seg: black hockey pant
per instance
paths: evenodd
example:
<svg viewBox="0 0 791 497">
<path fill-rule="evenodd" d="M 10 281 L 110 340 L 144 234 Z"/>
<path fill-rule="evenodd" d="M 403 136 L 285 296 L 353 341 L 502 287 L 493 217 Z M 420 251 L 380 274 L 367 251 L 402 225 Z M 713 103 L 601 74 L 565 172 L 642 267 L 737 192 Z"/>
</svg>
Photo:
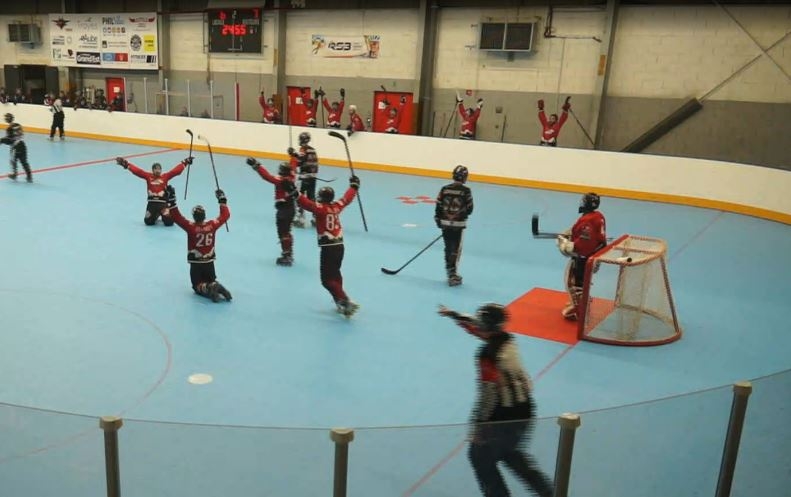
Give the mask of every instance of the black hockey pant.
<svg viewBox="0 0 791 497">
<path fill-rule="evenodd" d="M 26 145 L 24 141 L 20 141 L 10 147 L 10 164 L 12 171 L 11 177 L 15 179 L 18 169 L 18 162 L 21 162 L 22 165 L 28 178 L 32 177 L 32 173 L 28 162 L 27 149 Z"/>
<path fill-rule="evenodd" d="M 461 228 L 444 228 L 442 232 L 445 248 L 444 252 L 445 258 L 445 265 L 448 276 L 456 274 L 458 264 L 461 254 L 462 247 L 463 229 Z"/>
</svg>

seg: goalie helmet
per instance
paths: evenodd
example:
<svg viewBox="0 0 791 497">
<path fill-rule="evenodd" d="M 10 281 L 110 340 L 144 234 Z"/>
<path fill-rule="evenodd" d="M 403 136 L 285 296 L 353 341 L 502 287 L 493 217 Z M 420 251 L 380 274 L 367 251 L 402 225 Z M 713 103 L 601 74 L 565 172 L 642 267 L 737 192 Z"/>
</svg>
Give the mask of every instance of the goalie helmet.
<svg viewBox="0 0 791 497">
<path fill-rule="evenodd" d="M 467 180 L 469 174 L 468 170 L 465 166 L 461 165 L 457 165 L 454 169 L 452 175 L 453 180 L 458 182 L 465 183 Z"/>
<path fill-rule="evenodd" d="M 196 205 L 192 210 L 192 214 L 193 218 L 196 223 L 201 223 L 205 221 L 206 215 L 205 208 L 201 205 Z"/>
<path fill-rule="evenodd" d="M 600 205 L 600 197 L 596 193 L 590 192 L 583 195 L 581 199 L 579 208 L 578 213 L 589 213 L 597 210 Z"/>
<path fill-rule="evenodd" d="M 334 199 L 334 190 L 330 187 L 326 186 L 319 189 L 317 193 L 317 199 L 319 203 L 331 203 Z"/>
<path fill-rule="evenodd" d="M 13 114 L 9 113 L 6 113 L 4 116 L 5 121 L 10 124 L 11 123 L 14 121 L 14 117 Z"/>
<path fill-rule="evenodd" d="M 479 308 L 476 313 L 476 317 L 485 331 L 500 331 L 507 318 L 507 312 L 504 306 L 496 303 L 486 303 Z"/>
<path fill-rule="evenodd" d="M 281 162 L 279 166 L 278 173 L 281 176 L 290 176 L 292 172 L 291 168 L 288 162 Z"/>
<path fill-rule="evenodd" d="M 305 145 L 309 143 L 311 139 L 311 137 L 310 133 L 306 132 L 301 132 L 298 138 L 300 145 Z"/>
</svg>

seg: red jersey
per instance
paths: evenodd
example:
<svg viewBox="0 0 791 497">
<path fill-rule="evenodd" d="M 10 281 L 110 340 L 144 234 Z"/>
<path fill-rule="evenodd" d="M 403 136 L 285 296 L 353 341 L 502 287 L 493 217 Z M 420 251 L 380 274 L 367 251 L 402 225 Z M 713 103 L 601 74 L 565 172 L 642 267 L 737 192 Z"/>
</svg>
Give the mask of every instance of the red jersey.
<svg viewBox="0 0 791 497">
<path fill-rule="evenodd" d="M 297 202 L 304 209 L 315 214 L 316 220 L 316 227 L 319 246 L 326 246 L 343 244 L 343 233 L 340 218 L 340 212 L 348 205 L 352 202 L 356 194 L 356 190 L 350 187 L 341 199 L 328 204 L 313 202 L 304 195 L 299 196 Z"/>
<path fill-rule="evenodd" d="M 151 172 L 145 171 L 130 163 L 128 168 L 131 173 L 146 180 L 147 186 L 148 201 L 153 202 L 166 202 L 166 197 L 165 192 L 169 180 L 183 172 L 186 166 L 185 162 L 181 162 L 175 167 L 169 171 L 163 173 L 158 176 L 154 176 Z"/>
<path fill-rule="evenodd" d="M 355 112 L 350 118 L 351 122 L 350 126 L 352 131 L 364 131 L 365 127 L 362 119 L 359 114 Z"/>
<path fill-rule="evenodd" d="M 467 138 L 474 138 L 476 133 L 476 125 L 481 112 L 481 107 L 476 107 L 472 115 L 468 115 L 467 111 L 464 107 L 463 103 L 459 101 L 458 107 L 458 111 L 461 116 L 462 121 L 460 131 L 460 136 Z"/>
<path fill-rule="evenodd" d="M 263 96 L 259 96 L 259 103 L 263 110 L 263 123 L 273 124 L 280 123 L 281 121 L 279 110 L 274 105 L 270 105 L 266 103 L 267 99 Z"/>
<path fill-rule="evenodd" d="M 547 143 L 555 143 L 561 129 L 568 117 L 568 112 L 563 110 L 558 120 L 554 125 L 550 125 L 543 110 L 540 110 L 538 114 L 540 122 L 543 128 L 542 133 L 541 141 Z"/>
<path fill-rule="evenodd" d="M 399 133 L 400 124 L 401 120 L 401 115 L 400 109 L 394 108 L 396 107 L 388 106 L 385 112 L 386 112 L 387 119 L 385 125 L 385 133 Z M 396 113 L 394 117 L 390 117 L 390 113 L 391 109 L 395 109 Z"/>
<path fill-rule="evenodd" d="M 604 216 L 597 210 L 592 212 L 583 214 L 576 222 L 572 228 L 571 233 L 571 240 L 574 244 L 574 250 L 580 257 L 589 257 L 606 245 L 606 222 Z"/>
<path fill-rule="evenodd" d="M 275 176 L 270 173 L 263 167 L 259 167 L 255 169 L 262 178 L 275 186 L 275 202 L 276 204 L 288 202 L 289 200 L 288 192 L 284 188 L 284 182 L 287 181 L 293 183 L 294 179 L 292 176 L 287 177 L 279 176 Z"/>
<path fill-rule="evenodd" d="M 328 111 L 327 124 L 329 127 L 338 128 L 341 126 L 342 113 L 344 108 L 344 100 L 341 100 L 338 105 L 337 110 L 333 110 L 331 106 L 329 105 L 328 101 L 325 97 L 322 102 L 324 107 Z"/>
<path fill-rule="evenodd" d="M 219 216 L 215 219 L 208 220 L 201 223 L 196 223 L 188 220 L 181 214 L 176 206 L 170 208 L 170 213 L 175 223 L 187 233 L 188 263 L 206 263 L 214 261 L 216 257 L 214 248 L 215 244 L 215 233 L 230 217 L 230 210 L 226 204 L 220 204 L 219 208 L 220 212 Z"/>
<path fill-rule="evenodd" d="M 304 114 L 305 116 L 305 125 L 311 127 L 316 127 L 316 110 L 315 106 L 309 107 L 305 106 Z"/>
</svg>

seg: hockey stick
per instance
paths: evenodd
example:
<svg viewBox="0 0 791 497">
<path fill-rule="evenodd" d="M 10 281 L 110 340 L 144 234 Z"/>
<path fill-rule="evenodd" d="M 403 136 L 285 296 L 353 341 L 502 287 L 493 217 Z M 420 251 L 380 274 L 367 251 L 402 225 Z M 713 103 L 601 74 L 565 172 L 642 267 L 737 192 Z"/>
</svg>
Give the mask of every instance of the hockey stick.
<svg viewBox="0 0 791 497">
<path fill-rule="evenodd" d="M 320 127 L 325 127 L 326 122 L 325 117 L 324 110 L 325 112 L 324 103 L 324 99 L 323 90 L 321 86 L 320 85 L 319 91 L 319 95 L 320 101 L 316 103 L 321 107 L 321 114 L 322 126 Z"/>
<path fill-rule="evenodd" d="M 197 139 L 204 141 L 207 145 L 210 157 L 210 160 L 215 180 L 216 188 L 218 191 L 220 188 L 216 171 L 215 163 L 213 157 L 213 155 L 210 143 L 206 137 L 199 134 Z M 227 233 L 229 231 L 229 226 L 227 221 L 225 224 Z"/>
<path fill-rule="evenodd" d="M 435 243 L 442 238 L 443 234 L 440 234 L 426 246 L 399 268 L 395 270 L 388 269 L 384 267 L 380 268 L 383 273 L 389 275 L 395 275 L 399 273 L 403 269 L 413 261 L 426 251 Z"/>
<path fill-rule="evenodd" d="M 322 182 L 329 183 L 333 182 L 338 178 L 324 179 L 316 177 L 315 179 Z"/>
<path fill-rule="evenodd" d="M 573 109 L 569 108 L 569 111 L 574 118 L 577 123 L 593 147 L 595 148 L 595 144 L 593 140 L 587 131 L 581 123 L 573 111 Z"/>
<path fill-rule="evenodd" d="M 538 214 L 533 214 L 531 222 L 531 226 L 532 234 L 534 238 L 540 238 L 553 239 L 558 237 L 561 233 L 544 232 L 540 232 L 539 227 L 539 218 Z"/>
<path fill-rule="evenodd" d="M 185 130 L 190 136 L 190 145 L 188 157 L 192 157 L 192 153 L 194 138 L 193 132 L 189 129 Z M 185 193 L 184 198 L 186 201 L 188 188 L 190 169 L 191 169 L 191 165 L 187 167 L 187 172 L 185 186 Z"/>
<path fill-rule="evenodd" d="M 331 136 L 340 139 L 344 144 L 346 152 L 348 163 L 352 176 L 356 176 L 354 171 L 352 162 L 346 138 L 340 133 L 334 130 L 327 132 Z M 358 204 L 360 208 L 361 215 L 364 226 L 366 232 L 368 232 L 367 224 L 360 195 L 358 189 L 357 196 Z"/>
<path fill-rule="evenodd" d="M 447 134 L 450 128 L 455 116 L 456 110 L 457 112 L 458 100 L 453 107 L 449 115 L 449 117 L 447 125 L 442 135 L 443 138 L 447 137 Z"/>
</svg>

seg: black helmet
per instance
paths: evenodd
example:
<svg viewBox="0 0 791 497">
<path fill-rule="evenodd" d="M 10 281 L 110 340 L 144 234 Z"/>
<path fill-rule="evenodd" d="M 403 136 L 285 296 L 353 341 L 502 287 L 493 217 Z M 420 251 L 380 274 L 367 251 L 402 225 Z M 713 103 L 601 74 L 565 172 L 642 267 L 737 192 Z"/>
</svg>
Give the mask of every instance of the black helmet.
<svg viewBox="0 0 791 497">
<path fill-rule="evenodd" d="M 507 319 L 507 312 L 504 306 L 494 303 L 488 303 L 481 306 L 476 312 L 476 316 L 483 328 L 487 331 L 493 331 L 500 330 Z"/>
<path fill-rule="evenodd" d="M 330 187 L 326 186 L 319 189 L 317 193 L 317 199 L 319 203 L 331 203 L 334 198 L 334 190 Z"/>
<path fill-rule="evenodd" d="M 452 175 L 453 180 L 458 182 L 465 183 L 467 180 L 469 174 L 468 170 L 465 166 L 461 165 L 457 165 L 454 169 Z"/>
<path fill-rule="evenodd" d="M 300 145 L 304 145 L 310 142 L 311 138 L 311 137 L 310 133 L 306 132 L 301 132 L 303 133 L 300 133 L 298 138 Z"/>
<path fill-rule="evenodd" d="M 206 213 L 204 207 L 200 205 L 196 205 L 192 210 L 192 215 L 195 222 L 200 223 L 204 221 L 206 217 Z"/>
<path fill-rule="evenodd" d="M 281 176 L 290 176 L 292 171 L 290 166 L 288 162 L 281 162 L 279 165 L 278 174 Z"/>
<path fill-rule="evenodd" d="M 9 113 L 6 113 L 4 117 L 6 122 L 8 123 L 12 123 L 14 121 L 14 117 L 13 114 Z"/>
<path fill-rule="evenodd" d="M 579 208 L 578 213 L 587 213 L 595 211 L 599 207 L 600 203 L 600 197 L 596 193 L 590 192 L 583 195 L 581 199 Z"/>
</svg>

